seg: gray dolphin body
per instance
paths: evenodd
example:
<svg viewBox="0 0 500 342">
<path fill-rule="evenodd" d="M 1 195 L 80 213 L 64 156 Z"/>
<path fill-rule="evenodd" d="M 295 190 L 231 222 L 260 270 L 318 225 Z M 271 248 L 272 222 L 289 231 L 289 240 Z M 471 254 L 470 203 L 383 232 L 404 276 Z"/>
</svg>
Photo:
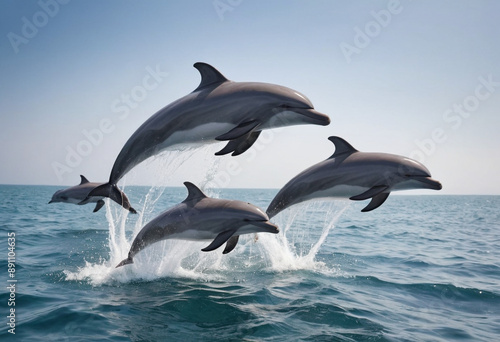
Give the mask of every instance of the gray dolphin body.
<svg viewBox="0 0 500 342">
<path fill-rule="evenodd" d="M 391 191 L 414 189 L 429 189 L 440 190 L 442 187 L 441 183 L 430 178 L 430 173 L 426 167 L 417 161 L 397 155 L 382 153 L 367 153 L 358 151 L 340 137 L 328 137 L 335 144 L 335 153 L 329 158 L 305 170 L 289 181 L 278 193 L 270 204 L 266 212 L 271 218 L 283 210 L 295 204 L 318 198 L 348 198 L 352 200 L 364 200 L 372 198 L 370 202 L 362 211 L 366 212 L 377 208 L 384 203 Z"/>
<path fill-rule="evenodd" d="M 71 203 L 81 205 L 89 203 L 96 203 L 96 206 L 93 212 L 97 212 L 104 205 L 103 196 L 94 196 L 88 197 L 90 191 L 104 183 L 100 183 L 90 182 L 82 175 L 80 175 L 81 179 L 81 183 L 78 185 L 64 189 L 56 191 L 48 203 L 55 203 L 59 202 L 66 203 Z M 129 203 L 127 197 L 123 194 L 122 194 L 126 203 Z"/>
<path fill-rule="evenodd" d="M 190 182 L 185 182 L 188 192 L 187 198 L 181 203 L 165 211 L 145 225 L 135 238 L 126 259 L 119 263 L 116 267 L 120 267 L 132 263 L 135 255 L 142 250 L 152 244 L 167 239 L 199 240 L 214 239 L 211 243 L 201 251 L 211 251 L 219 248 L 222 244 L 227 243 L 222 254 L 226 254 L 234 249 L 237 244 L 240 235 L 262 232 L 279 233 L 278 227 L 270 222 L 268 216 L 260 209 L 252 204 L 240 201 L 209 198 L 198 188 Z"/>
<path fill-rule="evenodd" d="M 289 88 L 272 84 L 252 82 L 234 82 L 229 80 L 213 67 L 204 63 L 197 63 L 193 65 L 201 73 L 201 83 L 193 92 L 171 103 L 152 116 L 137 129 L 123 147 L 114 163 L 108 183 L 93 190 L 90 195 L 109 197 L 121 205 L 123 203 L 116 183 L 131 169 L 148 158 L 172 146 L 187 143 L 211 143 L 219 141 L 228 141 L 227 145 L 215 155 L 222 155 L 230 153 L 234 156 L 245 152 L 257 139 L 263 129 L 302 124 L 328 125 L 330 121 L 329 117 L 314 110 L 312 103 L 302 94 Z"/>
</svg>

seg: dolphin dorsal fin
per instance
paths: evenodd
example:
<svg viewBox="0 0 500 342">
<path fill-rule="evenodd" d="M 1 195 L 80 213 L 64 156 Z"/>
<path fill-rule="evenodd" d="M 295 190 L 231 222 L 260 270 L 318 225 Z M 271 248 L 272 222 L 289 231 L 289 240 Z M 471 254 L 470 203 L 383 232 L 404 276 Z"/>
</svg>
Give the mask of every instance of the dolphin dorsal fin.
<svg viewBox="0 0 500 342">
<path fill-rule="evenodd" d="M 330 157 L 327 159 L 335 158 L 342 155 L 349 155 L 355 152 L 359 151 L 356 149 L 346 141 L 343 139 L 339 137 L 335 136 L 332 136 L 328 138 L 335 146 L 335 150 L 334 154 Z"/>
<path fill-rule="evenodd" d="M 207 197 L 197 186 L 190 182 L 184 182 L 184 184 L 188 190 L 188 194 L 187 198 L 183 201 L 183 203 L 190 202 L 197 202 Z"/>
<path fill-rule="evenodd" d="M 86 177 L 82 175 L 80 175 L 81 179 L 81 181 L 80 185 L 87 183 L 89 183 L 88 179 L 86 179 Z"/>
<path fill-rule="evenodd" d="M 224 76 L 216 69 L 207 63 L 198 62 L 193 65 L 201 74 L 201 81 L 198 87 L 193 91 L 197 91 L 209 86 L 218 85 L 229 80 Z"/>
</svg>

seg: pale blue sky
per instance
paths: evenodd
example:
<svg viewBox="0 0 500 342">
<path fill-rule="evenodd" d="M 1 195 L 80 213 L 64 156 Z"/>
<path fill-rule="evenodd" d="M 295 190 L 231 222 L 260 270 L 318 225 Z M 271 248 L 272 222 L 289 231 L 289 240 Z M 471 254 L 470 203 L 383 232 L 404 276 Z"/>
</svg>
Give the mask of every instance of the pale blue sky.
<svg viewBox="0 0 500 342">
<path fill-rule="evenodd" d="M 192 65 L 199 61 L 210 63 L 231 80 L 277 83 L 298 90 L 309 97 L 317 110 L 329 114 L 333 122 L 328 126 L 294 126 L 272 133 L 250 154 L 220 158 L 214 167 L 212 153 L 223 147 L 223 143 L 193 154 L 181 168 L 171 172 L 160 159 L 137 166 L 125 179 L 126 184 L 159 184 L 181 186 L 183 181 L 203 182 L 208 171 L 221 186 L 278 188 L 303 169 L 330 156 L 334 150 L 327 136 L 340 135 L 361 151 L 389 152 L 420 159 L 443 184 L 442 194 L 500 194 L 499 126 L 500 88 L 500 1 L 236 1 L 68 1 L 59 0 L 0 2 L 0 110 L 1 114 L 0 137 L 0 183 L 69 185 L 78 183 L 80 173 L 92 181 L 106 181 L 114 161 L 124 143 L 140 124 L 162 107 L 195 89 L 201 78 Z M 68 160 L 68 153 L 79 149 L 79 156 Z M 66 167 L 55 172 L 55 165 Z"/>
</svg>

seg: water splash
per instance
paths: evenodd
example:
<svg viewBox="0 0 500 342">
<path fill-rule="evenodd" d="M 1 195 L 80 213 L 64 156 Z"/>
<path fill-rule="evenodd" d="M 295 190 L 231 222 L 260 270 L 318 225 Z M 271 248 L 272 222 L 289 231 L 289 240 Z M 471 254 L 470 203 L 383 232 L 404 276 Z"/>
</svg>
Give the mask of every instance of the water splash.
<svg viewBox="0 0 500 342">
<path fill-rule="evenodd" d="M 274 218 L 275 224 L 276 222 L 283 232 L 275 236 L 268 234 L 259 234 L 260 249 L 266 256 L 270 263 L 270 269 L 277 271 L 282 271 L 303 269 L 307 269 L 324 272 L 328 272 L 333 271 L 330 267 L 315 259 L 318 253 L 320 248 L 326 239 L 329 233 L 349 206 L 351 202 L 345 201 L 326 201 L 322 202 L 314 201 L 297 205 L 281 213 Z M 317 227 L 322 227 L 321 233 L 318 236 Z"/>
<path fill-rule="evenodd" d="M 160 164 L 155 182 L 146 195 L 137 216 L 129 217 L 128 212 L 106 200 L 106 216 L 109 226 L 108 257 L 96 263 L 87 262 L 75 272 L 64 271 L 67 280 L 87 281 L 94 286 L 105 284 L 122 283 L 138 280 L 153 280 L 165 277 L 187 278 L 205 281 L 223 281 L 237 277 L 243 278 L 250 273 L 259 271 L 270 272 L 280 272 L 292 270 L 311 270 L 321 272 L 333 272 L 331 267 L 314 259 L 329 233 L 349 205 L 348 201 L 311 202 L 295 206 L 277 215 L 272 221 L 280 227 L 281 232 L 277 235 L 261 233 L 256 240 L 253 234 L 241 236 L 237 247 L 231 254 L 223 255 L 220 250 L 207 253 L 200 251 L 211 241 L 193 241 L 167 240 L 152 245 L 142 251 L 134 259 L 134 263 L 117 269 L 116 265 L 127 256 L 133 239 L 146 223 L 154 217 L 154 210 L 165 189 L 162 185 L 168 182 L 167 177 L 191 157 L 193 151 L 182 151 L 182 153 L 170 154 Z M 218 197 L 218 190 L 206 187 L 216 177 L 219 166 L 219 158 L 207 158 L 205 166 L 209 170 L 202 180 L 194 180 L 209 196 Z M 208 147 L 204 151 L 212 156 L 212 148 Z M 322 227 L 321 233 L 317 230 Z"/>
</svg>

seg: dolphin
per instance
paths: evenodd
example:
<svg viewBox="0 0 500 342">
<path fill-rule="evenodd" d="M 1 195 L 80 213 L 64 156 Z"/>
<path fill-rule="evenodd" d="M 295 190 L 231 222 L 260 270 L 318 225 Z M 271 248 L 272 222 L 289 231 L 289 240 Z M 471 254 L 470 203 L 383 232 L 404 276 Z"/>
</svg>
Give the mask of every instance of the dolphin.
<svg viewBox="0 0 500 342">
<path fill-rule="evenodd" d="M 92 212 L 96 212 L 101 209 L 104 204 L 103 197 L 101 196 L 92 196 L 88 197 L 89 192 L 98 186 L 102 185 L 102 183 L 89 182 L 87 178 L 80 174 L 81 180 L 79 185 L 56 191 L 48 203 L 58 203 L 56 202 L 71 203 L 81 205 L 89 203 L 96 203 L 96 206 Z M 130 211 L 135 212 L 135 210 L 129 206 L 130 204 L 125 194 L 122 194 L 125 201 L 124 203 Z"/>
<path fill-rule="evenodd" d="M 343 139 L 335 136 L 327 138 L 335 144 L 335 153 L 326 160 L 312 166 L 291 179 L 277 194 L 272 201 L 266 211 L 270 218 L 292 205 L 316 198 L 348 198 L 355 201 L 371 199 L 368 205 L 360 211 L 367 212 L 375 209 L 382 205 L 392 191 L 414 189 L 429 189 L 438 190 L 442 189 L 441 183 L 431 178 L 429 170 L 422 164 L 414 160 L 401 156 L 383 153 L 372 153 L 360 152 Z"/>
<path fill-rule="evenodd" d="M 109 182 L 94 189 L 88 196 L 107 196 L 121 205 L 123 200 L 117 186 L 118 181 L 129 171 L 144 160 L 172 146 L 188 143 L 214 143 L 218 141 L 228 141 L 227 145 L 215 155 L 224 155 L 230 153 L 235 156 L 243 153 L 251 147 L 264 129 L 303 124 L 329 125 L 331 119 L 326 115 L 315 111 L 311 102 L 305 95 L 286 87 L 272 84 L 252 82 L 238 82 L 230 81 L 211 65 L 198 62 L 193 65 L 201 73 L 201 82 L 194 91 L 161 109 L 142 124 L 126 142 L 115 161 L 110 174 Z"/>
<path fill-rule="evenodd" d="M 226 243 L 223 255 L 231 252 L 237 244 L 240 235 L 261 232 L 265 232 L 277 234 L 279 231 L 278 227 L 270 222 L 268 216 L 260 209 L 252 204 L 240 201 L 210 198 L 205 195 L 200 189 L 190 182 L 183 182 L 189 192 L 187 198 L 179 204 L 163 212 L 144 226 L 134 239 L 127 258 L 120 262 L 116 268 L 133 263 L 133 259 L 136 254 L 150 245 L 163 240 L 170 239 L 197 240 L 214 239 L 211 243 L 201 251 L 207 252 L 214 250 Z"/>
</svg>

